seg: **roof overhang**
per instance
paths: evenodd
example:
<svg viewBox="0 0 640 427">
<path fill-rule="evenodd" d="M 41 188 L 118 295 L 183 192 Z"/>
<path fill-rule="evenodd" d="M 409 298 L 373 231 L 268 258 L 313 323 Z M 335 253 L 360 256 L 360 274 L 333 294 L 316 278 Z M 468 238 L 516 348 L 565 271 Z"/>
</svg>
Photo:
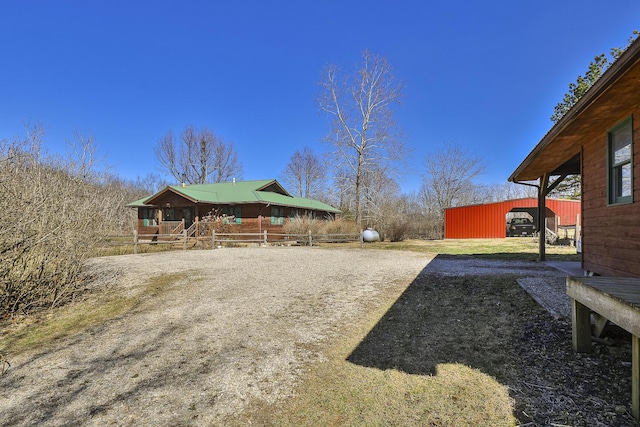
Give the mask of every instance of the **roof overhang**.
<svg viewBox="0 0 640 427">
<path fill-rule="evenodd" d="M 585 94 L 540 141 L 507 180 L 512 182 L 533 181 L 546 175 L 580 174 L 580 156 L 583 144 L 596 138 L 606 138 L 605 131 L 629 115 L 640 100 L 638 96 L 640 89 L 640 39 L 637 39 L 624 53 L 619 59 L 614 62 L 600 78 Z"/>
<path fill-rule="evenodd" d="M 263 191 L 267 190 L 271 187 L 271 191 L 278 193 L 278 192 L 284 195 L 291 197 L 291 194 L 287 192 L 277 180 L 272 180 L 272 181 L 256 189 L 255 191 Z M 277 190 L 275 191 L 272 190 Z"/>
<path fill-rule="evenodd" d="M 143 202 L 147 205 L 153 205 L 157 204 L 157 200 L 165 196 L 166 194 L 171 193 L 175 194 L 181 197 L 194 203 L 198 203 L 200 201 L 195 199 L 184 194 L 178 190 L 172 187 L 168 186 L 161 190 L 157 193 L 151 196 Z"/>
</svg>

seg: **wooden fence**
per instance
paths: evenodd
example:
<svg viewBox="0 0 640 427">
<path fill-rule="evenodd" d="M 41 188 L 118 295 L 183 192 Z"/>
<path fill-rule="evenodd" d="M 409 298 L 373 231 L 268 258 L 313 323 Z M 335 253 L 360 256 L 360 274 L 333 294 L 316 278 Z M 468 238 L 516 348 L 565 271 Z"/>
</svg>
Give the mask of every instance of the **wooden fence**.
<svg viewBox="0 0 640 427">
<path fill-rule="evenodd" d="M 270 233 L 266 230 L 260 233 L 218 233 L 212 230 L 210 235 L 199 236 L 192 230 L 193 226 L 188 229 L 183 230 L 179 233 L 149 234 L 139 234 L 135 230 L 133 237 L 134 254 L 138 254 L 138 245 L 181 245 L 184 251 L 190 244 L 212 249 L 221 248 L 225 246 L 236 246 L 253 244 L 265 247 L 271 245 L 310 246 L 321 243 L 359 242 L 363 244 L 362 233 L 344 234 L 314 234 L 310 232 L 303 234 Z M 120 241 L 122 245 L 132 243 Z"/>
</svg>

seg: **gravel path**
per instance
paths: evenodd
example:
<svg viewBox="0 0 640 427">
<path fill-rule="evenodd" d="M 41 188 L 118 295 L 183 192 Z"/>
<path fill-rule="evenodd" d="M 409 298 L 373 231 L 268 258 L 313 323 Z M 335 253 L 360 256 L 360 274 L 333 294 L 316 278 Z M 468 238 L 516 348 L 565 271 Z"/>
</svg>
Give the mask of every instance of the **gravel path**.
<svg viewBox="0 0 640 427">
<path fill-rule="evenodd" d="M 57 342 L 52 347 L 33 354 L 7 355 L 13 367 L 0 378 L 0 425 L 155 425 L 214 425 L 241 411 L 254 399 L 271 402 L 288 397 L 305 365 L 323 357 L 318 344 L 334 336 L 340 326 L 357 320 L 385 290 L 400 283 L 408 285 L 428 264 L 430 258 L 415 253 L 366 250 L 327 250 L 315 248 L 234 248 L 211 251 L 193 251 L 98 258 L 92 264 L 102 279 L 93 286 L 123 295 L 134 295 L 144 289 L 147 278 L 155 274 L 188 272 L 188 277 L 140 308 L 79 334 Z"/>
</svg>

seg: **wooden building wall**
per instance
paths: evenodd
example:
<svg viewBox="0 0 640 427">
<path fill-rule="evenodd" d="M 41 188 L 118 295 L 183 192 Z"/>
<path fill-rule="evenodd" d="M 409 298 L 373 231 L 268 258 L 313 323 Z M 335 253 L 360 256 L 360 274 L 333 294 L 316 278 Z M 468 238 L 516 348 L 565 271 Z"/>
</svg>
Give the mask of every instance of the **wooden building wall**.
<svg viewBox="0 0 640 427">
<path fill-rule="evenodd" d="M 257 233 L 266 231 L 269 233 L 284 233 L 284 225 L 289 221 L 292 214 L 300 211 L 293 208 L 287 207 L 282 207 L 283 213 L 283 220 L 281 225 L 278 220 L 272 224 L 271 215 L 271 206 L 263 204 L 249 204 L 247 205 L 241 205 L 241 219 L 240 223 L 231 222 L 225 226 L 225 231 L 233 233 Z M 161 212 L 166 207 L 174 208 L 174 221 L 181 221 L 183 218 L 183 208 L 191 208 L 192 212 L 191 216 L 194 221 L 196 217 L 201 218 L 222 205 L 195 204 L 188 200 L 175 195 L 171 195 L 162 199 L 158 204 L 158 208 Z M 140 235 L 157 234 L 159 230 L 158 226 L 151 226 L 145 223 L 142 213 L 144 208 L 138 208 L 138 232 Z M 328 212 L 320 211 L 314 211 L 318 219 L 325 218 Z"/>
<path fill-rule="evenodd" d="M 630 277 L 640 277 L 640 108 L 634 108 L 619 117 L 616 122 L 610 123 L 601 129 L 601 134 L 595 138 L 584 142 L 582 148 L 582 194 L 583 208 L 582 253 L 583 269 L 602 275 Z M 633 151 L 632 158 L 634 163 L 633 178 L 633 203 L 621 205 L 609 205 L 607 187 L 607 132 L 614 126 L 633 114 Z"/>
</svg>

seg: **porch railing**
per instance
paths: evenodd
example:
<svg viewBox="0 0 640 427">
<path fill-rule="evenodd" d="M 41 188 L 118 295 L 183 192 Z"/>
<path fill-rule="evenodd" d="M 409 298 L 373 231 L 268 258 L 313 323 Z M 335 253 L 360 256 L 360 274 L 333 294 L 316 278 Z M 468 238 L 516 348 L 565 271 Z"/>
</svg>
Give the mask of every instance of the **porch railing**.
<svg viewBox="0 0 640 427">
<path fill-rule="evenodd" d="M 159 234 L 168 235 L 173 235 L 182 233 L 184 229 L 184 221 L 162 221 L 159 225 Z"/>
<path fill-rule="evenodd" d="M 194 222 L 190 227 L 185 230 L 186 236 L 191 237 L 196 233 L 198 227 L 198 223 L 196 222 Z"/>
</svg>

